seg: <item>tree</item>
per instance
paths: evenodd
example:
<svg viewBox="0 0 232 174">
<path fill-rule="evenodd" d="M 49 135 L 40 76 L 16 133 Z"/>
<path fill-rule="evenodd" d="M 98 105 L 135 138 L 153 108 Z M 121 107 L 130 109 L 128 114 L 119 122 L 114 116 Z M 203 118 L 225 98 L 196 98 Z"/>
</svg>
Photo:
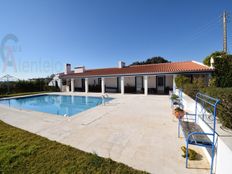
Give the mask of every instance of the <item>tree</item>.
<svg viewBox="0 0 232 174">
<path fill-rule="evenodd" d="M 228 87 L 232 87 L 232 55 L 225 55 L 222 57 L 216 57 L 214 60 L 214 64 L 215 70 L 212 75 L 215 79 L 215 83 L 217 87 L 221 87 L 223 88 Z"/>
<path fill-rule="evenodd" d="M 214 60 L 214 66 L 215 70 L 212 74 L 212 77 L 210 81 L 210 86 L 215 87 L 224 87 L 222 88 L 228 87 L 232 87 L 232 55 L 226 54 L 225 52 L 221 52 L 217 51 L 213 53 L 205 58 L 203 62 L 206 65 L 210 66 L 210 62 L 211 56 Z"/>
<path fill-rule="evenodd" d="M 151 64 L 155 64 L 164 63 L 171 62 L 162 57 L 158 56 L 157 57 L 153 57 L 148 59 L 145 61 L 138 61 L 134 62 L 129 66 L 138 65 Z"/>
<path fill-rule="evenodd" d="M 226 55 L 226 53 L 221 51 L 217 51 L 213 53 L 206 57 L 203 61 L 204 64 L 208 66 L 210 66 L 211 63 L 210 62 L 211 57 L 214 58 L 218 57 L 222 57 Z"/>
</svg>

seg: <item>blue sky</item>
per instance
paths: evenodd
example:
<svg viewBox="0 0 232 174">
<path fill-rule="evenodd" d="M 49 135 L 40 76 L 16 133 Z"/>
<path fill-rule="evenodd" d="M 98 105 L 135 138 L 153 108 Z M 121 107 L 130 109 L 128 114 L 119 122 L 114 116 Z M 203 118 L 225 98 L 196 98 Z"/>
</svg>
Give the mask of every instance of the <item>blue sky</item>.
<svg viewBox="0 0 232 174">
<path fill-rule="evenodd" d="M 71 63 L 73 66 L 84 65 L 88 68 L 111 67 L 117 66 L 117 60 L 123 60 L 128 64 L 138 60 L 144 60 L 153 56 L 161 56 L 166 58 L 171 61 L 178 61 L 195 60 L 200 61 L 210 53 L 217 50 L 222 50 L 222 27 L 221 16 L 223 11 L 227 10 L 232 17 L 232 1 L 228 0 L 203 0 L 168 0 L 91 0 L 58 0 L 3 0 L 0 6 L 0 37 L 1 41 L 7 34 L 14 34 L 18 39 L 18 43 L 8 39 L 6 45 L 11 45 L 14 49 L 13 54 L 17 71 L 12 66 L 8 66 L 4 71 L 4 63 L 0 58 L 0 75 L 11 74 L 21 78 L 41 77 L 62 71 L 65 63 Z M 228 26 L 229 51 L 232 52 L 232 26 Z"/>
</svg>

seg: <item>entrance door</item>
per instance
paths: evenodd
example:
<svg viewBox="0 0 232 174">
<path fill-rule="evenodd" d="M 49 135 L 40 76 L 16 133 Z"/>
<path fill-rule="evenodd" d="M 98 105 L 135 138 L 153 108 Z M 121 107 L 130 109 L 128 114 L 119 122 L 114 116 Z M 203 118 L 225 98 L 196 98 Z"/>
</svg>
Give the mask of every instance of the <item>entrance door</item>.
<svg viewBox="0 0 232 174">
<path fill-rule="evenodd" d="M 157 79 L 157 92 L 160 93 L 164 93 L 164 76 L 158 76 Z"/>
</svg>

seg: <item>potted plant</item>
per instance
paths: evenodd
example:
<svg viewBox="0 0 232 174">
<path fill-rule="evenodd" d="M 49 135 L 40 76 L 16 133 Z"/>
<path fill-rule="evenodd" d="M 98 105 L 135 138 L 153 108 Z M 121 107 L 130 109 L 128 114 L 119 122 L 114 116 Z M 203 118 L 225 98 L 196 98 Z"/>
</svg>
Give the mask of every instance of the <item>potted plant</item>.
<svg viewBox="0 0 232 174">
<path fill-rule="evenodd" d="M 174 109 L 174 114 L 177 119 L 182 119 L 184 117 L 185 113 L 185 111 L 179 107 L 178 107 Z"/>
<path fill-rule="evenodd" d="M 176 106 L 180 105 L 180 99 L 178 95 L 174 94 L 172 94 L 170 98 L 171 100 L 171 102 L 172 106 L 171 104 L 172 108 Z M 173 112 L 174 112 L 174 111 L 173 110 Z"/>
<path fill-rule="evenodd" d="M 171 100 L 174 101 L 175 100 L 179 100 L 179 96 L 175 94 L 172 94 L 171 96 Z"/>
</svg>

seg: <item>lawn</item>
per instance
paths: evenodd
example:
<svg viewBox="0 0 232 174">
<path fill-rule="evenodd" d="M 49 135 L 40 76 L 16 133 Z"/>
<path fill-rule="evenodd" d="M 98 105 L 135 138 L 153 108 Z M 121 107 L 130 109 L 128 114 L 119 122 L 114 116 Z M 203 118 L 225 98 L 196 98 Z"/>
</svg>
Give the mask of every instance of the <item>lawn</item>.
<svg viewBox="0 0 232 174">
<path fill-rule="evenodd" d="M 127 173 L 125 174 L 136 173 L 146 173 L 139 171 L 135 170 L 121 163 L 114 162 L 110 159 L 102 158 L 96 155 L 88 153 L 81 151 L 69 146 L 58 143 L 20 129 L 16 128 L 5 123 L 0 120 L 0 173 L 81 173 L 86 174 L 97 173 L 102 174 L 106 173 L 119 174 Z"/>
</svg>

